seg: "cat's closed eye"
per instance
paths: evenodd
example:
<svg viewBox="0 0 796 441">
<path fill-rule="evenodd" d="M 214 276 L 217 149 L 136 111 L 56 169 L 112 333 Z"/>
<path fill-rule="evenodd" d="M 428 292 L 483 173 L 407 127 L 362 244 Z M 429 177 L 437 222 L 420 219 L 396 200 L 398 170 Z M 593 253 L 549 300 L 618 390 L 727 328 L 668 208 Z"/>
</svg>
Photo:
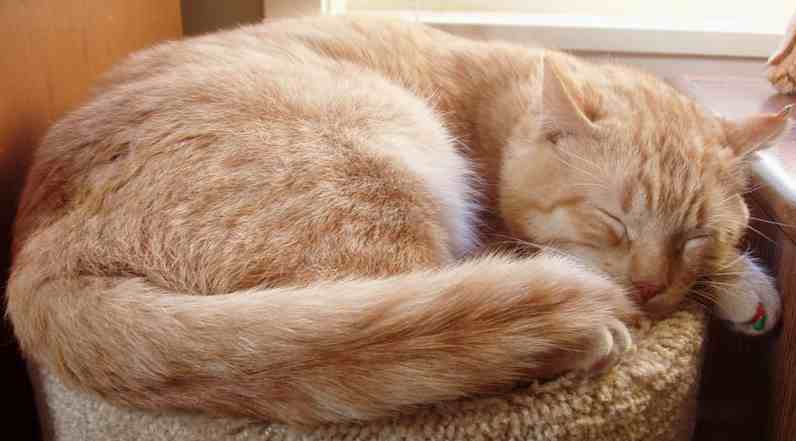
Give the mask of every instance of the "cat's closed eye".
<svg viewBox="0 0 796 441">
<path fill-rule="evenodd" d="M 595 206 L 596 213 L 598 213 L 600 221 L 605 225 L 613 244 L 618 245 L 629 241 L 630 237 L 627 227 L 621 219 L 607 210 Z"/>
<path fill-rule="evenodd" d="M 687 255 L 693 252 L 704 248 L 710 241 L 712 237 L 710 234 L 701 230 L 697 230 L 690 234 L 686 235 L 683 241 L 681 246 L 682 254 Z"/>
</svg>

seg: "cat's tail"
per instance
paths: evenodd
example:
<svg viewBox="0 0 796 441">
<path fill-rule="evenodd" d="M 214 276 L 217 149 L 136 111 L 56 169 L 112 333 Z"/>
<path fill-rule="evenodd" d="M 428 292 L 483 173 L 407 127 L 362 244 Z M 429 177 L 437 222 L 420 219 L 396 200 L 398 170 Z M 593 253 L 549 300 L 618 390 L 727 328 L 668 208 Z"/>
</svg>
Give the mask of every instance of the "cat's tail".
<svg viewBox="0 0 796 441">
<path fill-rule="evenodd" d="M 152 409 L 176 408 L 252 416 L 302 424 L 378 417 L 412 409 L 420 404 L 495 391 L 522 379 L 550 375 L 615 354 L 629 343 L 625 328 L 616 320 L 636 313 L 624 293 L 608 280 L 556 257 L 541 256 L 520 261 L 499 257 L 482 258 L 444 269 L 373 280 L 336 281 L 298 288 L 260 289 L 215 296 L 184 295 L 165 291 L 140 278 L 108 278 L 98 277 L 46 278 L 29 265 L 15 270 L 8 287 L 8 312 L 23 349 L 69 383 L 90 389 L 114 401 Z"/>
</svg>

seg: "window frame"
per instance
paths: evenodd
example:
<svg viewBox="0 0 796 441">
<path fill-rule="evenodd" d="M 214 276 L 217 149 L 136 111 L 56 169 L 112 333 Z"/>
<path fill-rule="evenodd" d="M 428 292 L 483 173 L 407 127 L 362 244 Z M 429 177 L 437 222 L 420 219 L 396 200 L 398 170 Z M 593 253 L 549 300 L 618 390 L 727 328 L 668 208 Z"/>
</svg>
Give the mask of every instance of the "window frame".
<svg viewBox="0 0 796 441">
<path fill-rule="evenodd" d="M 776 30 L 762 31 L 742 26 L 735 22 L 718 20 L 693 23 L 674 22 L 660 19 L 648 20 L 637 17 L 606 17 L 573 15 L 507 14 L 467 12 L 443 12 L 416 10 L 391 10 L 387 11 L 356 11 L 357 15 L 397 18 L 424 23 L 458 35 L 481 39 L 498 39 L 526 45 L 538 46 L 569 51 L 640 54 L 690 55 L 716 57 L 767 58 L 778 45 L 784 33 Z M 301 15 L 345 15 L 334 0 L 264 0 L 267 18 Z"/>
</svg>

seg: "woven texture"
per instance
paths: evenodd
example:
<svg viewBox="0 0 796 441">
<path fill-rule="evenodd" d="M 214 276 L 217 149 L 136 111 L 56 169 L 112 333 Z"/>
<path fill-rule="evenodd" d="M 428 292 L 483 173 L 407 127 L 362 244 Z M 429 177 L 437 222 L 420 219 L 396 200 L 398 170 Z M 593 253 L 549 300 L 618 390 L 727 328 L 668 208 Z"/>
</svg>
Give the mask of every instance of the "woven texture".
<svg viewBox="0 0 796 441">
<path fill-rule="evenodd" d="M 433 406 L 417 414 L 369 424 L 332 425 L 301 433 L 278 425 L 237 418 L 219 418 L 190 414 L 158 414 L 117 407 L 93 396 L 67 389 L 54 377 L 42 371 L 32 372 L 48 440 L 115 440 L 268 441 L 311 440 L 514 440 L 577 441 L 581 440 L 640 441 L 688 440 L 692 431 L 701 357 L 705 334 L 705 317 L 697 311 L 682 311 L 661 322 L 643 324 L 636 332 L 636 345 L 619 365 L 602 377 L 590 379 L 571 374 L 550 382 L 532 385 L 499 397 L 465 400 Z"/>
</svg>

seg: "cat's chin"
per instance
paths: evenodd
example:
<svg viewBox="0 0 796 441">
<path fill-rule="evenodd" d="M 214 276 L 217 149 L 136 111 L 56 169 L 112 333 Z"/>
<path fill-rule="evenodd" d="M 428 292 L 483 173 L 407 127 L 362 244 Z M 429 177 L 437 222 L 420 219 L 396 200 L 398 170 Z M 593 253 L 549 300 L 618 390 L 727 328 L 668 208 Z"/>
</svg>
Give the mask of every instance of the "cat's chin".
<svg viewBox="0 0 796 441">
<path fill-rule="evenodd" d="M 639 300 L 639 303 L 642 309 L 649 318 L 656 320 L 664 319 L 669 316 L 678 309 L 681 303 L 680 298 L 664 293 L 643 303 Z"/>
</svg>

